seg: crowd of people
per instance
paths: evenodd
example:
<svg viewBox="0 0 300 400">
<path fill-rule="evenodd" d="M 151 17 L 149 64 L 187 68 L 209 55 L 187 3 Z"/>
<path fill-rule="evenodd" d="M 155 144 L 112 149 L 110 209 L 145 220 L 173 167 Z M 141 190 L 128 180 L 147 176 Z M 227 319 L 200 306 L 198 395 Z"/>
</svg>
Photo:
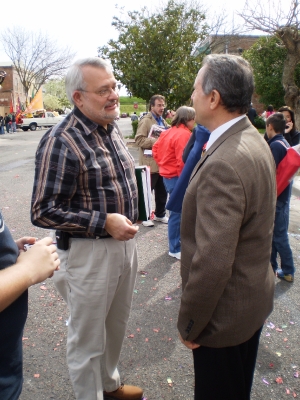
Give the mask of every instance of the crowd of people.
<svg viewBox="0 0 300 400">
<path fill-rule="evenodd" d="M 194 354 L 195 400 L 249 400 L 262 326 L 273 308 L 275 275 L 288 282 L 294 281 L 294 267 L 287 234 L 288 212 L 291 184 L 277 198 L 276 187 L 276 169 L 285 155 L 289 144 L 284 135 L 296 142 L 297 132 L 290 108 L 271 114 L 266 121 L 268 143 L 257 131 L 247 116 L 254 88 L 253 74 L 249 63 L 239 56 L 214 54 L 206 56 L 195 80 L 192 96 L 193 107 L 180 107 L 173 116 L 170 128 L 163 116 L 166 105 L 165 97 L 158 94 L 152 96 L 148 113 L 140 119 L 135 140 L 140 149 L 139 164 L 149 166 L 155 201 L 154 219 L 143 221 L 144 226 L 153 227 L 155 222 L 168 224 L 169 255 L 181 261 L 182 292 L 177 323 L 180 341 Z M 119 97 L 117 83 L 109 63 L 101 58 L 86 58 L 73 63 L 66 76 L 66 93 L 74 108 L 62 122 L 48 130 L 41 139 L 36 154 L 34 183 L 31 206 L 31 221 L 35 225 L 52 231 L 51 236 L 36 242 L 35 238 L 27 237 L 14 242 L 0 214 L 0 355 L 0 399 L 18 400 L 22 386 L 22 332 L 27 314 L 27 287 L 53 275 L 54 284 L 68 306 L 67 362 L 76 400 L 142 400 L 143 388 L 121 384 L 118 363 L 129 315 L 138 265 L 136 238 L 138 230 L 138 196 L 134 161 L 125 144 L 115 119 L 119 113 Z M 160 138 L 149 136 L 154 124 L 160 128 Z M 277 253 L 281 257 L 281 269 L 278 268 Z M 25 244 L 33 245 L 23 252 Z"/>
</svg>

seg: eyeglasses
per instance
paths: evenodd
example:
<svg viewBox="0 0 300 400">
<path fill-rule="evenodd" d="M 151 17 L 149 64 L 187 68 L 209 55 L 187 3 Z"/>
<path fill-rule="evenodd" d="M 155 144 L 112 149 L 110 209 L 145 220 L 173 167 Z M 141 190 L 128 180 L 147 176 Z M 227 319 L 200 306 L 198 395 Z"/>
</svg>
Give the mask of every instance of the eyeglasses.
<svg viewBox="0 0 300 400">
<path fill-rule="evenodd" d="M 108 88 L 97 91 L 96 92 L 92 91 L 88 91 L 81 89 L 76 89 L 79 91 L 88 93 L 92 93 L 100 97 L 108 98 L 112 93 L 113 92 L 118 95 L 119 93 L 119 89 L 117 86 L 114 88 Z"/>
</svg>

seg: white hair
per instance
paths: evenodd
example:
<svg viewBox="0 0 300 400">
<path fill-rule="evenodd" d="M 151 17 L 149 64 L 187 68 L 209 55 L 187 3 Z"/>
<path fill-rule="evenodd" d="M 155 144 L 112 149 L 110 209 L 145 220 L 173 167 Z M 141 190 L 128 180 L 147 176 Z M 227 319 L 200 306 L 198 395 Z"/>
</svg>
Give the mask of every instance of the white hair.
<svg viewBox="0 0 300 400">
<path fill-rule="evenodd" d="M 85 90 L 86 84 L 83 78 L 82 67 L 87 66 L 92 66 L 92 67 L 105 69 L 112 72 L 111 64 L 110 66 L 109 62 L 103 59 L 95 57 L 90 57 L 88 58 L 80 59 L 75 62 L 70 68 L 67 73 L 65 80 L 65 84 L 66 92 L 68 98 L 70 102 L 74 105 L 73 95 L 76 90 Z"/>
</svg>

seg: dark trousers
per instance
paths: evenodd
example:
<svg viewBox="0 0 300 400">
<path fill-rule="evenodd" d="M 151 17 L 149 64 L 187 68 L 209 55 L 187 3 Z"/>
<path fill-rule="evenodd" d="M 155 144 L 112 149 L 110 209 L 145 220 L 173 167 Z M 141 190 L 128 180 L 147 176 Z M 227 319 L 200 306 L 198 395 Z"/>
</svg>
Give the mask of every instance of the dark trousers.
<svg viewBox="0 0 300 400">
<path fill-rule="evenodd" d="M 151 173 L 151 190 L 155 192 L 155 215 L 160 218 L 164 217 L 166 213 L 166 207 L 165 209 L 167 198 L 167 194 L 163 181 L 163 177 L 158 174 L 160 173 Z"/>
<path fill-rule="evenodd" d="M 250 395 L 255 367 L 260 335 L 262 328 L 260 328 L 248 341 L 236 346 L 221 348 L 212 348 L 201 346 L 197 349 L 193 350 L 195 377 L 195 400 L 250 400 Z"/>
</svg>

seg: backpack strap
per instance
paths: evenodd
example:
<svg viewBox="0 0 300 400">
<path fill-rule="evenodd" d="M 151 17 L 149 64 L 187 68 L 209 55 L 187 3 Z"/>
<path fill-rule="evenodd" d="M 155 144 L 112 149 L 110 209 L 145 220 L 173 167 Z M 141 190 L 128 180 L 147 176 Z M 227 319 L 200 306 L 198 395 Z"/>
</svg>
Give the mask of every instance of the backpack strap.
<svg viewBox="0 0 300 400">
<path fill-rule="evenodd" d="M 285 143 L 283 141 L 279 140 L 275 141 L 281 143 L 284 148 L 285 146 L 286 151 L 289 147 L 287 147 Z"/>
</svg>

